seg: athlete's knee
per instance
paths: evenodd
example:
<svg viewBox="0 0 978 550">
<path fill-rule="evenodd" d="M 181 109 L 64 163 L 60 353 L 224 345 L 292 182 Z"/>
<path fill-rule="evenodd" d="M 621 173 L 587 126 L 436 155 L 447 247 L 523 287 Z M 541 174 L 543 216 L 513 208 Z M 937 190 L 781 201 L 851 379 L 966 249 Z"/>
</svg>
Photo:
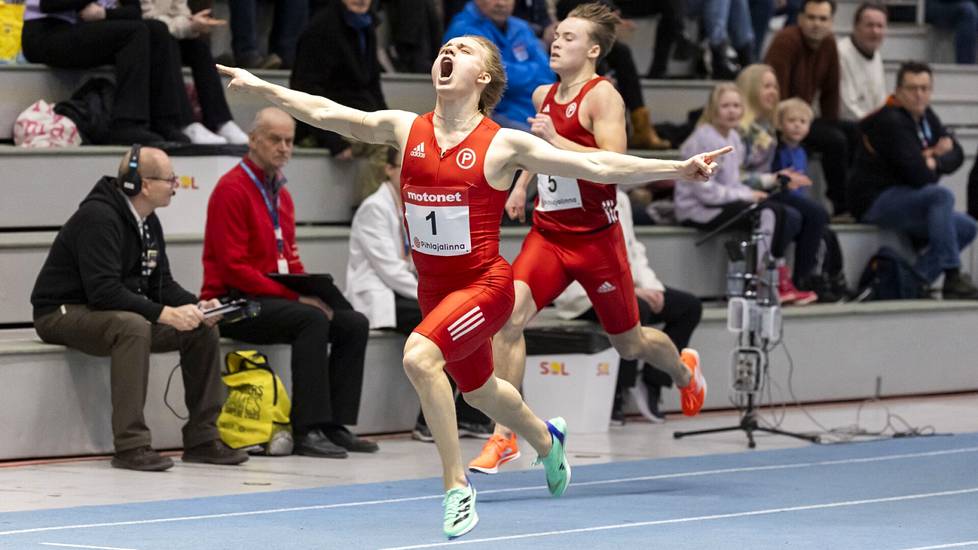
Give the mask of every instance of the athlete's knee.
<svg viewBox="0 0 978 550">
<path fill-rule="evenodd" d="M 431 377 L 440 372 L 444 367 L 444 362 L 436 346 L 427 340 L 412 333 L 405 345 L 403 360 L 403 368 L 409 379 L 416 381 Z"/>
<path fill-rule="evenodd" d="M 641 332 L 634 329 L 621 334 L 610 336 L 611 342 L 622 359 L 629 360 L 640 359 L 644 350 L 644 344 Z"/>
</svg>

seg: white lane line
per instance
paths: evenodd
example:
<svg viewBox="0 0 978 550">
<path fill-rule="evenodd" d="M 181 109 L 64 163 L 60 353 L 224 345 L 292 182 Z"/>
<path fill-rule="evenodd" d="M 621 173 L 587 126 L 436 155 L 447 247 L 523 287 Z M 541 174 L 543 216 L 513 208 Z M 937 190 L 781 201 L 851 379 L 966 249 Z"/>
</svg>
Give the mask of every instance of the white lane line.
<svg viewBox="0 0 978 550">
<path fill-rule="evenodd" d="M 249 516 L 356 507 L 426 500 L 443 499 L 443 494 L 342 503 L 245 511 L 224 513 L 99 523 L 78 524 L 0 531 L 0 537 L 20 534 L 106 527 L 128 526 Z M 978 446 L 956 449 L 849 459 L 776 465 L 707 470 L 575 483 L 574 487 L 625 483 L 629 482 L 739 473 L 839 465 L 857 463 L 877 462 L 958 454 L 978 451 Z M 545 486 L 534 486 L 487 490 L 479 490 L 480 495 L 497 494 L 539 490 Z"/>
<path fill-rule="evenodd" d="M 870 504 L 923 499 L 973 493 L 978 493 L 978 486 L 965 489 L 879 498 L 825 503 L 791 507 L 767 509 L 732 513 L 678 518 L 650 521 L 541 532 L 504 536 L 415 545 L 383 548 L 382 550 L 409 550 L 440 547 L 451 545 L 472 544 L 501 541 L 506 541 L 590 532 L 695 522 L 755 516 L 833 508 L 849 507 Z"/>
<path fill-rule="evenodd" d="M 936 550 L 950 548 L 957 548 L 969 546 L 978 546 L 978 540 L 971 541 L 945 544 L 901 549 L 902 550 Z"/>
<path fill-rule="evenodd" d="M 89 549 L 102 550 L 135 550 L 137 549 L 129 548 L 112 547 L 104 546 L 77 545 L 75 544 L 53 543 L 50 542 L 42 542 L 41 545 L 60 547 L 75 548 Z"/>
</svg>

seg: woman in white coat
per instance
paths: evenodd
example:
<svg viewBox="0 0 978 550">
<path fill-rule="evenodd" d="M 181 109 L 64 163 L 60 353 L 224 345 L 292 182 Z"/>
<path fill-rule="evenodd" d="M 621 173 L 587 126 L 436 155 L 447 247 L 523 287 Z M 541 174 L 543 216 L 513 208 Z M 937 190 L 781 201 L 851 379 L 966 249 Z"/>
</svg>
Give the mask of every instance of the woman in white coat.
<svg viewBox="0 0 978 550">
<path fill-rule="evenodd" d="M 403 208 L 400 195 L 400 154 L 392 148 L 388 149 L 385 170 L 387 180 L 357 208 L 351 227 L 349 260 L 346 276 L 347 286 L 345 294 L 354 309 L 366 315 L 371 329 L 392 329 L 404 335 L 410 334 L 422 318 L 417 296 L 418 279 L 412 263 L 402 216 Z M 456 402 L 459 436 L 487 439 L 492 433 L 492 427 L 489 419 L 457 395 Z M 420 412 L 412 435 L 415 439 L 429 442 L 434 441 L 423 416 Z"/>
</svg>

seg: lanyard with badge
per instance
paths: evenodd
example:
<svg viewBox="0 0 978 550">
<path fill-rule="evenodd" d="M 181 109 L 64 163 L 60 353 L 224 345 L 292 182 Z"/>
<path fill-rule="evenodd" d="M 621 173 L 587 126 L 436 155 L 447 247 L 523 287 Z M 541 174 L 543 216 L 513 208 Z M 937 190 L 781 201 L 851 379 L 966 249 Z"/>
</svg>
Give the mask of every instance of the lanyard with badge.
<svg viewBox="0 0 978 550">
<path fill-rule="evenodd" d="M 926 117 L 922 117 L 921 122 L 917 127 L 917 133 L 922 145 L 922 148 L 927 148 L 930 146 L 930 142 L 933 138 L 932 132 Z"/>
<path fill-rule="evenodd" d="M 283 234 L 279 221 L 279 213 L 277 207 L 277 194 L 275 203 L 272 202 L 265 187 L 259 180 L 250 168 L 242 161 L 239 164 L 248 175 L 262 196 L 268 212 L 273 224 L 278 254 L 277 267 L 278 273 L 285 274 L 289 273 L 288 262 L 284 255 L 285 246 Z"/>
</svg>

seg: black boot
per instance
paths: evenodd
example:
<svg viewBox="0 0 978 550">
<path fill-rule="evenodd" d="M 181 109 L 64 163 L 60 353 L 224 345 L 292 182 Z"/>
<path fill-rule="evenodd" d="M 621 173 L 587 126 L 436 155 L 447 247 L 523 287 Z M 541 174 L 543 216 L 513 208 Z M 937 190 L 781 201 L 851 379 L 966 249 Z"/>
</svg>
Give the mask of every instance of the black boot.
<svg viewBox="0 0 978 550">
<path fill-rule="evenodd" d="M 738 68 L 727 56 L 727 44 L 710 47 L 711 55 L 711 75 L 713 80 L 733 80 L 738 72 Z"/>
<path fill-rule="evenodd" d="M 748 66 L 753 62 L 753 49 L 751 45 L 748 45 L 743 47 L 736 49 L 737 58 L 737 62 L 739 66 L 739 70 L 742 70 Z"/>
<path fill-rule="evenodd" d="M 972 282 L 968 275 L 956 271 L 947 273 L 943 284 L 942 295 L 944 299 L 974 299 L 978 298 L 978 290 Z"/>
</svg>

